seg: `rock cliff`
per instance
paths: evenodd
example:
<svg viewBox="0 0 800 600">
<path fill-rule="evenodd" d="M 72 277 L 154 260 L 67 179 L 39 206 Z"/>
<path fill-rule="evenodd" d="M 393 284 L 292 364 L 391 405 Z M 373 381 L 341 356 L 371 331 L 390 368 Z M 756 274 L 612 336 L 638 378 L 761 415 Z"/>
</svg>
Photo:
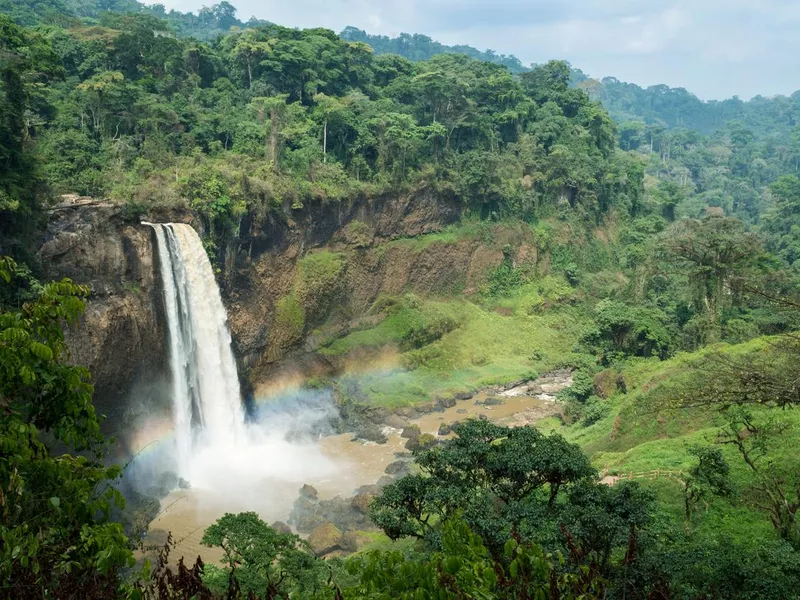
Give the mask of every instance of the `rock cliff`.
<svg viewBox="0 0 800 600">
<path fill-rule="evenodd" d="M 90 287 L 91 292 L 81 324 L 69 329 L 66 334 L 72 360 L 88 367 L 92 373 L 98 410 L 109 417 L 108 422 L 121 429 L 128 420 L 132 404 L 129 399 L 140 390 L 157 387 L 166 377 L 165 337 L 162 325 L 162 305 L 157 279 L 157 259 L 154 254 L 150 228 L 128 221 L 118 204 L 86 201 L 69 205 L 62 205 L 52 210 L 43 243 L 38 252 L 47 279 L 69 278 Z M 142 394 L 152 398 L 152 393 Z"/>
<path fill-rule="evenodd" d="M 220 280 L 241 374 L 255 387 L 289 367 L 306 375 L 333 368 L 315 353 L 322 327 L 325 336 L 345 334 L 380 296 L 412 292 L 422 295 L 447 294 L 476 287 L 488 268 L 499 264 L 503 254 L 475 240 L 416 248 L 403 240 L 438 231 L 461 218 L 461 203 L 455 195 L 421 190 L 415 192 L 353 199 L 347 202 L 316 202 L 301 208 L 286 206 L 268 213 L 258 222 L 249 217 L 242 222 L 239 235 L 227 248 Z M 67 333 L 73 359 L 92 370 L 99 409 L 120 424 L 128 419 L 120 412 L 131 411 L 130 397 L 159 395 L 157 388 L 167 380 L 168 370 L 157 258 L 151 229 L 127 218 L 120 204 L 87 200 L 54 208 L 39 254 L 49 279 L 68 277 L 93 289 L 82 324 Z M 151 221 L 192 221 L 188 212 L 147 216 Z"/>
</svg>

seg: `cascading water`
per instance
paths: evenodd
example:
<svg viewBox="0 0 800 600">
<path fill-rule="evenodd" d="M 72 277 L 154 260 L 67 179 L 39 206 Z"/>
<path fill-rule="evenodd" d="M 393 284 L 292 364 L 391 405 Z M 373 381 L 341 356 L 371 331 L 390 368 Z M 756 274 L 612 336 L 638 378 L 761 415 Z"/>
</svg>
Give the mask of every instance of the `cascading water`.
<svg viewBox="0 0 800 600">
<path fill-rule="evenodd" d="M 147 224 L 155 228 L 168 329 L 172 384 L 172 404 L 178 473 L 191 481 L 193 459 L 201 448 L 233 448 L 244 440 L 244 420 L 237 371 L 231 348 L 231 339 L 227 324 L 227 316 L 211 266 L 198 234 L 191 226 L 184 224 Z"/>
</svg>

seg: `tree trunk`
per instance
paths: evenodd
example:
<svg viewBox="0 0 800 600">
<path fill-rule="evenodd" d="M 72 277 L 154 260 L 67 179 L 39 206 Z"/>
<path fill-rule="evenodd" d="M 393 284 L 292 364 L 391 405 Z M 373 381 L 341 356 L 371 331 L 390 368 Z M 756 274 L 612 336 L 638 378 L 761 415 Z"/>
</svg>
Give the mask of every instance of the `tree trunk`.
<svg viewBox="0 0 800 600">
<path fill-rule="evenodd" d="M 327 153 L 327 119 L 324 120 L 323 141 L 323 161 L 324 165 L 326 163 Z"/>
<path fill-rule="evenodd" d="M 277 172 L 279 168 L 278 159 L 278 118 L 277 111 L 273 109 L 270 114 L 270 118 L 271 124 L 269 141 L 270 159 L 273 164 L 273 168 Z"/>
</svg>

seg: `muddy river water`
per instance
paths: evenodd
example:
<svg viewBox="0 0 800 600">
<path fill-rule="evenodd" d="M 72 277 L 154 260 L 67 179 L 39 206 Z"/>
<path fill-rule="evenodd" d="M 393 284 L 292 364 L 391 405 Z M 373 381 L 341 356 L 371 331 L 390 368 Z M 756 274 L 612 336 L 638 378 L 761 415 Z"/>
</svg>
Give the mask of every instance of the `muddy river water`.
<svg viewBox="0 0 800 600">
<path fill-rule="evenodd" d="M 219 559 L 219 553 L 199 544 L 205 529 L 226 512 L 256 511 L 267 523 L 287 520 L 298 491 L 303 484 L 312 484 L 318 491 L 321 499 L 330 499 L 337 495 L 351 496 L 358 487 L 374 483 L 383 476 L 387 465 L 397 460 L 397 454 L 407 452 L 404 447 L 407 440 L 401 437 L 399 429 L 385 428 L 388 443 L 353 441 L 352 433 L 326 437 L 309 444 L 285 444 L 273 447 L 269 456 L 251 456 L 248 460 L 285 461 L 286 468 L 272 476 L 252 481 L 231 481 L 223 485 L 199 487 L 175 491 L 162 501 L 162 512 L 150 525 L 148 544 L 161 545 L 170 531 L 177 545 L 173 556 L 193 561 L 199 554 L 206 561 Z M 482 393 L 469 400 L 462 400 L 444 411 L 425 414 L 407 423 L 419 425 L 422 432 L 436 435 L 442 423 L 450 423 L 484 415 L 491 421 L 514 426 L 530 424 L 559 412 L 559 405 L 553 402 L 549 393 L 530 395 L 524 390 L 506 392 L 500 405 L 483 405 L 487 398 L 503 395 Z"/>
</svg>

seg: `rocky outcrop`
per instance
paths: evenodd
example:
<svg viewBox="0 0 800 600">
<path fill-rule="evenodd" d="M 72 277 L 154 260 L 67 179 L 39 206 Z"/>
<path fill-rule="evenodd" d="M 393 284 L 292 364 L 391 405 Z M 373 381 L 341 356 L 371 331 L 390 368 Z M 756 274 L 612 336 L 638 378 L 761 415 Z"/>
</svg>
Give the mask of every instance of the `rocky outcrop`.
<svg viewBox="0 0 800 600">
<path fill-rule="evenodd" d="M 316 351 L 320 345 L 381 318 L 368 312 L 378 298 L 412 292 L 421 296 L 467 292 L 483 285 L 487 271 L 502 262 L 504 239 L 495 239 L 493 245 L 477 238 L 417 244 L 406 239 L 438 231 L 461 219 L 461 201 L 453 193 L 423 189 L 407 192 L 357 197 L 348 201 L 316 201 L 300 208 L 287 205 L 259 217 L 251 214 L 241 222 L 239 234 L 224 250 L 223 270 L 219 277 L 240 372 L 256 390 L 261 384 L 297 377 L 329 375 L 339 367 Z M 93 289 L 82 326 L 67 333 L 73 358 L 93 371 L 98 407 L 118 423 L 126 422 L 118 413 L 133 406 L 122 397 L 155 397 L 167 376 L 167 362 L 159 279 L 151 229 L 127 217 L 121 204 L 82 199 L 54 208 L 39 254 L 48 278 L 69 277 Z M 149 221 L 192 221 L 191 213 L 178 211 L 149 215 Z M 524 239 L 512 241 L 523 252 L 536 252 Z"/>
<path fill-rule="evenodd" d="M 152 399 L 158 395 L 166 374 L 165 337 L 162 321 L 162 304 L 157 281 L 157 258 L 154 254 L 150 228 L 126 220 L 120 205 L 104 202 L 83 202 L 59 206 L 51 211 L 49 222 L 38 254 L 46 278 L 52 280 L 66 277 L 90 287 L 91 292 L 80 324 L 67 330 L 66 337 L 72 361 L 90 369 L 95 387 L 95 402 L 99 411 L 109 417 L 107 422 L 122 432 L 136 407 L 130 400 L 133 395 Z"/>
<path fill-rule="evenodd" d="M 227 261 L 223 279 L 223 291 L 229 311 L 229 321 L 241 367 L 253 385 L 285 378 L 329 374 L 332 366 L 314 352 L 322 340 L 338 337 L 371 316 L 365 314 L 378 297 L 412 291 L 423 295 L 452 292 L 469 286 L 490 265 L 500 264 L 503 252 L 488 249 L 477 241 L 445 247 L 417 248 L 395 241 L 435 232 L 461 219 L 461 201 L 452 194 L 422 189 L 414 192 L 357 198 L 344 202 L 316 202 L 300 209 L 284 206 L 282 210 L 269 213 L 260 223 L 245 219 L 231 261 Z"/>
</svg>

